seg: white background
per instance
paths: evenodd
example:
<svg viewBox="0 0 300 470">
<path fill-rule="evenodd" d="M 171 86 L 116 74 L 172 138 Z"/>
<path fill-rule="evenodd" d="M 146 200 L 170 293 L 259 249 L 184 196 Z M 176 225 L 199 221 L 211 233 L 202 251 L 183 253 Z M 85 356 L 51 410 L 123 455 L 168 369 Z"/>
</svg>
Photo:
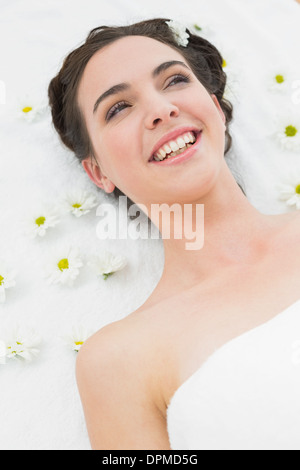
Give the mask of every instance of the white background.
<svg viewBox="0 0 300 470">
<path fill-rule="evenodd" d="M 30 363 L 11 360 L 0 366 L 0 449 L 90 449 L 74 373 L 76 354 L 63 342 L 64 335 L 71 333 L 73 325 L 83 325 L 93 332 L 110 322 L 124 317 L 140 306 L 152 292 L 161 275 L 164 260 L 162 240 L 99 240 L 96 235 L 97 218 L 94 210 L 79 219 L 68 213 L 58 226 L 49 230 L 44 238 L 31 240 L 24 236 L 20 224 L 40 202 L 55 205 L 72 189 L 85 189 L 97 196 L 99 203 L 107 201 L 104 194 L 97 191 L 71 153 L 62 146 L 52 127 L 49 110 L 38 121 L 30 123 L 17 119 L 18 103 L 26 94 L 40 101 L 47 100 L 47 88 L 50 80 L 58 71 L 66 54 L 82 43 L 91 29 L 101 25 L 120 25 L 154 17 L 164 17 L 181 21 L 188 27 L 198 22 L 207 38 L 219 47 L 229 67 L 235 116 L 232 124 L 233 146 L 229 162 L 241 177 L 250 201 L 264 213 L 278 213 L 290 210 L 278 197 L 276 184 L 293 172 L 300 170 L 300 153 L 282 150 L 272 136 L 277 117 L 300 114 L 300 106 L 292 102 L 292 82 L 300 78 L 299 54 L 300 34 L 300 6 L 293 0 L 169 0 L 131 1 L 109 0 L 51 0 L 0 0 L 0 79 L 6 86 L 6 104 L 0 104 L 0 258 L 17 271 L 16 286 L 8 290 L 5 304 L 0 305 L 0 340 L 15 324 L 34 327 L 42 339 L 39 356 Z M 79 248 L 85 263 L 73 287 L 47 285 L 43 276 L 43 269 L 50 251 L 58 249 L 66 242 Z M 88 268 L 86 261 L 104 248 L 127 257 L 128 266 L 105 281 L 97 278 Z M 284 94 L 274 94 L 268 88 L 268 78 L 277 67 L 289 76 L 289 87 Z"/>
</svg>

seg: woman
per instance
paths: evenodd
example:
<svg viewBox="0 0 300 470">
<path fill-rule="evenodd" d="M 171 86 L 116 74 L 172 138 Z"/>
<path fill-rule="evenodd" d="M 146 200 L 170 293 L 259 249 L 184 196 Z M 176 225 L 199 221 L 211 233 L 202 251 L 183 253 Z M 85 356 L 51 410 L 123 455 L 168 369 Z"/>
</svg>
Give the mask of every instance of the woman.
<svg viewBox="0 0 300 470">
<path fill-rule="evenodd" d="M 169 449 L 248 448 L 297 445 L 297 434 L 294 429 L 297 403 L 293 403 L 293 414 L 283 412 L 282 404 L 289 401 L 288 395 L 279 396 L 276 384 L 278 369 L 267 381 L 264 368 L 260 394 L 255 395 L 251 389 L 262 369 L 266 354 L 274 344 L 275 338 L 265 330 L 261 355 L 256 358 L 256 334 L 278 324 L 277 320 L 297 309 L 300 317 L 299 214 L 263 215 L 252 206 L 230 172 L 224 156 L 231 144 L 228 126 L 232 116 L 232 107 L 223 97 L 226 81 L 220 53 L 210 43 L 186 29 L 182 35 L 176 24 L 165 19 L 154 19 L 128 26 L 115 28 L 101 27 L 92 31 L 84 44 L 67 57 L 61 70 L 48 87 L 54 124 L 64 143 L 75 152 L 91 180 L 107 193 L 123 194 L 150 212 L 153 204 L 179 205 L 183 210 L 188 205 L 194 209 L 189 215 L 189 221 L 197 231 L 202 230 L 196 219 L 197 204 L 204 205 L 204 246 L 196 250 L 186 250 L 187 236 L 164 238 L 165 262 L 162 276 L 157 286 L 143 305 L 125 318 L 104 327 L 87 341 L 79 353 L 77 363 L 77 379 L 92 447 L 96 449 Z M 249 393 L 243 394 L 234 381 L 239 375 L 241 362 L 247 375 L 242 384 Z M 222 358 L 238 345 L 243 349 L 221 368 Z M 267 399 L 273 421 L 265 417 L 261 402 Z M 287 378 L 300 387 L 298 370 Z M 228 381 L 221 375 L 227 366 L 232 375 Z M 219 408 L 229 395 L 230 399 L 219 414 Z M 202 373 L 208 374 L 200 389 Z M 273 435 L 284 427 L 285 435 Z M 151 219 L 162 229 L 162 221 Z M 298 326 L 289 323 L 289 332 Z M 257 376 L 253 378 L 252 359 Z M 268 387 L 275 380 L 271 395 Z M 174 230 L 175 223 L 173 218 L 169 223 Z"/>
</svg>

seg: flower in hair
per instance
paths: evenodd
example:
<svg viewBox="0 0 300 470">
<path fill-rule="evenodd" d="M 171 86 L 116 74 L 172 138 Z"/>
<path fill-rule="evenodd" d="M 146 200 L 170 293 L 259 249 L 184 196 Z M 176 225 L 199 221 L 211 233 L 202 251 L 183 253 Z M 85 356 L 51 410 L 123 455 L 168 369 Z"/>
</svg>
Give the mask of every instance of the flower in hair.
<svg viewBox="0 0 300 470">
<path fill-rule="evenodd" d="M 176 21 L 172 20 L 168 21 L 166 21 L 166 23 L 172 31 L 175 40 L 179 46 L 181 46 L 186 47 L 188 44 L 190 35 L 186 32 L 186 27 L 180 23 Z"/>
</svg>

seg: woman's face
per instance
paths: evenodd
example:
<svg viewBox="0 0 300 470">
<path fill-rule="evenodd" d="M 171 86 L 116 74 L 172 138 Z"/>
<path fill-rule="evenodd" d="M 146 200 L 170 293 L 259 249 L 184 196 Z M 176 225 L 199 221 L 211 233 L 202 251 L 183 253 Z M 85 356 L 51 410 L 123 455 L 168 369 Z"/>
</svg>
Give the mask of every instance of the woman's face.
<svg viewBox="0 0 300 470">
<path fill-rule="evenodd" d="M 150 38 L 141 36 L 129 36 L 118 40 L 100 50 L 91 58 L 86 67 L 78 89 L 78 102 L 84 117 L 100 169 L 95 164 L 92 158 L 88 157 L 83 163 L 84 168 L 94 182 L 108 192 L 112 192 L 115 186 L 134 201 L 148 206 L 153 203 L 191 203 L 200 199 L 209 191 L 215 181 L 224 162 L 225 124 L 225 117 L 215 96 L 211 96 L 198 80 L 181 54 L 169 46 Z M 171 162 L 167 160 L 168 164 L 149 161 L 157 147 L 166 149 L 163 144 L 177 139 L 188 130 L 194 130 L 197 136 L 202 131 L 195 144 L 189 150 L 189 158 Z M 175 131 L 175 135 L 168 135 Z M 169 64 L 174 61 L 181 62 Z"/>
</svg>

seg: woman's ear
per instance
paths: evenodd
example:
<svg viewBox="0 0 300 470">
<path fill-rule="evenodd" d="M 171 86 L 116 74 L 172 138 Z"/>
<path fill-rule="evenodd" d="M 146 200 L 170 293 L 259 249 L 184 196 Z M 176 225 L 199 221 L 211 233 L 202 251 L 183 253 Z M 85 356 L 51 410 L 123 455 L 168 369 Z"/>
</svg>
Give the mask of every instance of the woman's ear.
<svg viewBox="0 0 300 470">
<path fill-rule="evenodd" d="M 115 188 L 115 186 L 102 172 L 98 164 L 92 156 L 89 156 L 81 162 L 84 169 L 88 175 L 89 177 L 95 184 L 106 192 L 109 193 L 113 192 Z"/>
<path fill-rule="evenodd" d="M 213 93 L 211 96 L 220 114 L 222 119 L 225 126 L 226 128 L 226 117 L 217 98 Z"/>
</svg>

